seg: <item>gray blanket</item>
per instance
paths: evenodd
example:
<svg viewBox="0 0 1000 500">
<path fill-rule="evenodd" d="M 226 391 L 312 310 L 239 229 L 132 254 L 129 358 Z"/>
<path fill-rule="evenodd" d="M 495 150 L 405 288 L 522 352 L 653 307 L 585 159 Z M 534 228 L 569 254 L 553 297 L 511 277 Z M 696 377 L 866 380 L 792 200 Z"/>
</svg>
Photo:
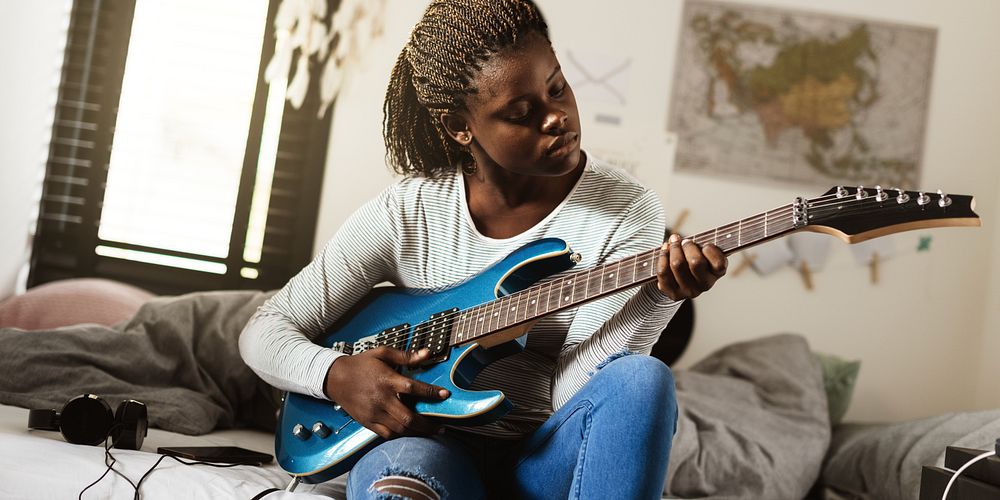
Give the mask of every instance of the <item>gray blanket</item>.
<svg viewBox="0 0 1000 500">
<path fill-rule="evenodd" d="M 261 292 L 240 291 L 198 293 L 175 297 L 158 298 L 143 305 L 131 320 L 112 327 L 90 324 L 38 331 L 0 329 L 0 403 L 31 408 L 61 408 L 70 398 L 85 393 L 94 393 L 106 399 L 113 408 L 123 399 L 136 399 L 147 404 L 151 426 L 186 434 L 203 434 L 216 429 L 243 425 L 274 429 L 274 399 L 270 390 L 243 362 L 238 352 L 237 337 L 249 318 L 269 295 Z"/>
<path fill-rule="evenodd" d="M 943 466 L 946 446 L 955 446 L 991 451 L 1000 432 L 1000 409 L 974 412 L 946 414 L 918 420 L 888 424 L 850 424 L 837 426 L 823 471 L 823 483 L 845 493 L 852 498 L 887 500 L 906 500 L 918 498 L 922 465 Z"/>
<path fill-rule="evenodd" d="M 829 419 L 820 364 L 800 335 L 782 334 L 730 345 L 712 354 L 687 370 L 675 372 L 680 419 L 671 454 L 666 493 L 682 498 L 802 499 L 818 477 L 830 437 Z"/>
</svg>

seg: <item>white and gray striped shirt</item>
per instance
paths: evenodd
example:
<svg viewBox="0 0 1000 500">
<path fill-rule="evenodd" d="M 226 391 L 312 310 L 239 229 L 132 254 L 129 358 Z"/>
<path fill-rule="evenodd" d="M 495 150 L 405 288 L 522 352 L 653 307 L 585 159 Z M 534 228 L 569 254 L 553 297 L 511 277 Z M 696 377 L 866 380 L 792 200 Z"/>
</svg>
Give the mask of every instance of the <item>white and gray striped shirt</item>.
<svg viewBox="0 0 1000 500">
<path fill-rule="evenodd" d="M 340 354 L 312 343 L 375 285 L 385 281 L 406 288 L 442 288 L 473 276 L 527 242 L 546 237 L 562 238 L 584 258 L 575 269 L 584 269 L 653 249 L 663 241 L 665 221 L 657 195 L 623 172 L 600 165 L 589 157 L 584 172 L 567 198 L 539 223 L 513 238 L 493 239 L 478 232 L 468 210 L 463 179 L 460 173 L 438 179 L 408 178 L 393 184 L 354 213 L 328 243 L 319 255 L 252 316 L 240 338 L 240 351 L 247 364 L 268 383 L 280 389 L 326 399 L 323 389 L 329 366 Z M 500 437 L 518 437 L 532 431 L 586 383 L 596 366 L 610 356 L 625 351 L 648 353 L 679 305 L 660 293 L 653 282 L 542 318 L 529 332 L 525 351 L 488 365 L 475 380 L 473 389 L 501 389 L 515 406 L 501 421 L 470 429 L 474 432 Z"/>
</svg>

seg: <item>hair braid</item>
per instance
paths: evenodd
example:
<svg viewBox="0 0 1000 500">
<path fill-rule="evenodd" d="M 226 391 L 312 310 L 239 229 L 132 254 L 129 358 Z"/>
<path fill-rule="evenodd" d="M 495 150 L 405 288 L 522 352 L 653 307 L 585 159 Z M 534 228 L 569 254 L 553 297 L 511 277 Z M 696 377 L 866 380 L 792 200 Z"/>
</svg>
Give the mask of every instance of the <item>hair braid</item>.
<svg viewBox="0 0 1000 500">
<path fill-rule="evenodd" d="M 516 44 L 527 33 L 538 33 L 548 39 L 547 26 L 541 14 L 531 0 L 433 0 L 411 33 L 410 39 L 402 50 L 393 68 L 383 107 L 383 128 L 387 162 L 400 174 L 431 177 L 452 171 L 458 163 L 470 159 L 469 152 L 449 137 L 440 122 L 440 115 L 464 109 L 466 97 L 477 92 L 470 84 L 488 57 Z"/>
</svg>

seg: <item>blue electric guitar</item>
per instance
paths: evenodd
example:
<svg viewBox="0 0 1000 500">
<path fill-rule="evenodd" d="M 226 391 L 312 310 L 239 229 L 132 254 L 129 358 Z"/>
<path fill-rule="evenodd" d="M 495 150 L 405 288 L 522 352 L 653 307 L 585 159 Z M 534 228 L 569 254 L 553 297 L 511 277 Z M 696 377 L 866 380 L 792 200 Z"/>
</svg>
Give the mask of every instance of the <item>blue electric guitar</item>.
<svg viewBox="0 0 1000 500">
<path fill-rule="evenodd" d="M 451 390 L 451 396 L 444 401 L 417 401 L 414 410 L 426 416 L 436 417 L 452 425 L 476 425 L 499 419 L 513 407 L 501 391 L 471 391 L 466 388 L 487 364 L 522 350 L 526 331 L 541 317 L 655 279 L 659 247 L 615 262 L 545 280 L 548 276 L 568 270 L 582 258 L 560 239 L 544 239 L 529 243 L 475 276 L 448 289 L 434 292 L 390 287 L 377 287 L 351 310 L 317 344 L 351 355 L 383 345 L 409 351 L 429 348 L 433 359 L 419 369 L 405 369 L 406 376 Z M 979 226 L 973 197 L 892 190 L 837 187 L 814 199 L 796 198 L 793 203 L 692 236 L 699 245 L 715 244 L 727 254 L 800 230 L 828 233 L 851 243 L 901 231 L 944 226 Z M 284 397 L 276 437 L 276 457 L 281 467 L 302 482 L 318 483 L 346 473 L 363 454 L 381 442 L 381 438 L 352 419 L 350 415 L 334 403 L 288 392 Z"/>
</svg>

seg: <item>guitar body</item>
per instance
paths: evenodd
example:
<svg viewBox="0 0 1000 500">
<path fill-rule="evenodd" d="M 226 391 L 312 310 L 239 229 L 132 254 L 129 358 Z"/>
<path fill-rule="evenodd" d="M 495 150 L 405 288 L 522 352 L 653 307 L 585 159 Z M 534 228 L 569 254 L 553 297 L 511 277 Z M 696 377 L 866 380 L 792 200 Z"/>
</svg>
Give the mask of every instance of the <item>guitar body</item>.
<svg viewBox="0 0 1000 500">
<path fill-rule="evenodd" d="M 330 348 L 340 343 L 355 344 L 378 333 L 406 338 L 406 350 L 414 348 L 412 326 L 427 322 L 437 315 L 444 315 L 444 321 L 454 320 L 453 311 L 466 309 L 527 288 L 543 278 L 570 268 L 574 265 L 568 245 L 562 240 L 551 238 L 528 243 L 477 275 L 448 289 L 436 291 L 381 287 L 374 289 L 336 324 L 316 343 Z M 305 482 L 316 483 L 334 478 L 348 471 L 368 451 L 384 441 L 373 432 L 356 422 L 342 409 L 331 402 L 293 393 L 286 393 L 280 414 L 275 444 L 277 461 L 284 470 Z M 521 351 L 524 345 L 524 334 L 529 324 L 519 329 L 513 328 L 505 340 L 487 349 L 481 342 L 471 342 L 451 347 L 431 365 L 402 372 L 411 378 L 448 389 L 452 395 L 444 401 L 416 401 L 415 412 L 443 420 L 450 425 L 478 425 L 499 419 L 513 407 L 501 391 L 471 391 L 466 388 L 484 367 L 496 360 Z M 330 430 L 327 436 L 312 431 L 318 421 Z M 301 425 L 298 436 L 294 432 L 297 425 Z"/>
</svg>

